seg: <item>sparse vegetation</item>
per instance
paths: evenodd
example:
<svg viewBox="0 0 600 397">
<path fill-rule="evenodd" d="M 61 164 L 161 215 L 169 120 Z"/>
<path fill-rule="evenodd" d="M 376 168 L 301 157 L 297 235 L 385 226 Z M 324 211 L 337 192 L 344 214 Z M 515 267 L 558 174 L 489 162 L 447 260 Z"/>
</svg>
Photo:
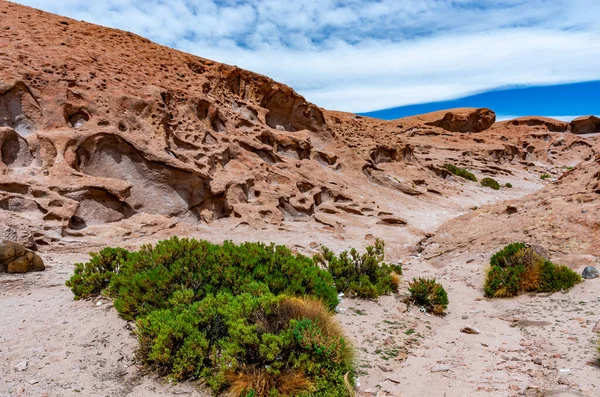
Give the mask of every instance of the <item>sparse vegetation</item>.
<svg viewBox="0 0 600 397">
<path fill-rule="evenodd" d="M 514 186 L 510 183 L 506 183 L 505 186 L 507 188 L 511 188 Z"/>
<path fill-rule="evenodd" d="M 119 272 L 122 264 L 128 260 L 131 253 L 125 249 L 119 248 L 105 248 L 97 253 L 92 253 L 90 261 L 86 263 L 79 263 L 75 264 L 74 275 L 65 284 L 71 288 L 76 300 L 101 293 L 109 284 L 114 274 Z"/>
<path fill-rule="evenodd" d="M 551 178 L 551 175 L 547 174 L 548 173 L 544 173 L 540 175 L 540 178 L 543 180 Z"/>
<path fill-rule="evenodd" d="M 94 255 L 88 263 L 76 265 L 75 275 L 67 282 L 77 299 L 104 292 L 115 299 L 115 307 L 124 318 L 136 320 L 139 345 L 139 359 L 150 368 L 175 380 L 202 378 L 216 393 L 225 392 L 230 396 L 249 397 L 299 396 L 304 397 L 321 396 L 338 397 L 351 395 L 355 376 L 352 364 L 352 351 L 331 311 L 339 303 L 331 274 L 317 266 L 309 257 L 293 254 L 287 247 L 254 243 L 235 244 L 228 242 L 218 245 L 202 241 L 174 238 L 151 245 L 144 246 L 137 252 L 115 249 L 106 249 Z M 381 256 L 380 248 L 373 247 L 363 259 L 367 267 L 374 265 Z M 388 271 L 389 283 L 394 283 Z"/>
<path fill-rule="evenodd" d="M 512 243 L 493 255 L 490 260 L 490 266 L 485 283 L 484 289 L 486 297 L 496 298 L 511 297 L 526 292 L 552 292 L 569 289 L 581 281 L 581 276 L 564 265 L 556 265 L 522 243 Z"/>
<path fill-rule="evenodd" d="M 489 187 L 494 190 L 498 190 L 500 189 L 500 185 L 497 181 L 492 178 L 488 177 L 487 177 L 483 179 L 482 178 L 481 185 L 485 187 Z"/>
<path fill-rule="evenodd" d="M 425 308 L 429 312 L 440 315 L 444 312 L 447 307 L 449 302 L 447 294 L 443 286 L 434 279 L 418 278 L 414 278 L 409 284 L 409 290 L 410 296 L 409 301 L 414 304 Z"/>
<path fill-rule="evenodd" d="M 350 296 L 356 296 L 362 298 L 376 298 L 382 295 L 397 292 L 402 272 L 401 266 L 384 263 L 384 242 L 376 239 L 375 245 L 367 247 L 365 253 L 361 255 L 354 249 L 342 252 L 338 257 L 328 249 L 323 247 L 322 252 L 314 256 L 315 262 L 327 269 L 332 276 L 338 291 Z"/>
<path fill-rule="evenodd" d="M 444 164 L 443 168 L 444 168 L 449 171 L 453 174 L 455 175 L 471 181 L 477 182 L 477 179 L 474 174 L 463 168 L 460 168 L 454 165 L 450 164 Z"/>
</svg>

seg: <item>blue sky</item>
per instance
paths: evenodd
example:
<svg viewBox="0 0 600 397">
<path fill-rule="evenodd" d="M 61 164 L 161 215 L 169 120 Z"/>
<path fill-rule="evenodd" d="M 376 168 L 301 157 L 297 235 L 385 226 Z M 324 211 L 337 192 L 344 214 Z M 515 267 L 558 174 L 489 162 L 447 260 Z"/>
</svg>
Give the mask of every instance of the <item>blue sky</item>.
<svg viewBox="0 0 600 397">
<path fill-rule="evenodd" d="M 505 87 L 544 86 L 600 80 L 600 0 L 313 0 L 102 0 L 19 0 L 16 2 L 77 19 L 134 32 L 162 44 L 195 54 L 262 73 L 292 86 L 309 100 L 325 108 L 364 113 L 379 110 L 433 102 L 439 103 Z M 590 104 L 573 95 L 568 103 L 569 111 L 556 108 L 554 99 L 540 97 L 543 106 L 534 108 L 539 115 L 555 116 L 600 113 L 599 101 L 590 95 L 594 106 L 588 111 Z M 525 108 L 533 102 L 522 100 L 517 115 L 531 113 Z M 598 85 L 576 86 L 581 90 L 598 89 Z M 519 91 L 513 91 L 514 96 L 504 101 L 519 101 Z M 552 93 L 561 96 L 561 85 Z"/>
</svg>

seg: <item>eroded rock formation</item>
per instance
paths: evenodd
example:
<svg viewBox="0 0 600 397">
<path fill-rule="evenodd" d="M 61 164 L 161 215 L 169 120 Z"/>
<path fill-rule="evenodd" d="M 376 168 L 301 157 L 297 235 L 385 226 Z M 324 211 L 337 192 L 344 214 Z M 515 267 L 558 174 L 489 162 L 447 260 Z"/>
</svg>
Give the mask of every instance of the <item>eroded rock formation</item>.
<svg viewBox="0 0 600 397">
<path fill-rule="evenodd" d="M 289 87 L 254 73 L 159 46 L 139 36 L 64 18 L 3 1 L 0 10 L 6 28 L 0 31 L 0 149 L 0 219 L 4 220 L 0 235 L 33 247 L 92 235 L 105 225 L 124 239 L 148 223 L 164 229 L 180 222 L 197 228 L 221 221 L 257 230 L 269 226 L 277 228 L 286 223 L 310 222 L 335 233 L 353 225 L 378 230 L 406 227 L 419 237 L 432 228 L 411 215 L 410 209 L 417 206 L 444 214 L 444 206 L 456 207 L 456 203 L 444 200 L 481 187 L 464 185 L 441 167 L 449 162 L 487 176 L 507 177 L 521 171 L 573 165 L 596 154 L 595 141 L 568 133 L 565 123 L 533 117 L 494 124 L 496 114 L 488 109 L 456 109 L 390 121 L 319 109 Z M 570 125 L 575 132 L 596 130 L 591 118 Z"/>
</svg>

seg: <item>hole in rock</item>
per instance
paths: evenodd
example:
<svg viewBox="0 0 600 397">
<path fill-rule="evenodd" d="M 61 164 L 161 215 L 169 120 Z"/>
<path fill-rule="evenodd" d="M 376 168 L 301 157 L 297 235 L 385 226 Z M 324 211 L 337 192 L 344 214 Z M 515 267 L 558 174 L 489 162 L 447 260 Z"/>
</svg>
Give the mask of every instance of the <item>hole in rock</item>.
<svg viewBox="0 0 600 397">
<path fill-rule="evenodd" d="M 3 140 L 0 134 L 0 143 L 1 147 L 0 152 L 2 162 L 10 168 L 28 167 L 32 163 L 33 158 L 26 140 L 14 131 L 9 131 L 4 134 Z"/>
<path fill-rule="evenodd" d="M 81 110 L 80 110 L 68 115 L 67 120 L 68 118 L 68 123 L 74 128 L 79 128 L 86 124 L 89 120 L 89 115 L 85 112 Z"/>
</svg>

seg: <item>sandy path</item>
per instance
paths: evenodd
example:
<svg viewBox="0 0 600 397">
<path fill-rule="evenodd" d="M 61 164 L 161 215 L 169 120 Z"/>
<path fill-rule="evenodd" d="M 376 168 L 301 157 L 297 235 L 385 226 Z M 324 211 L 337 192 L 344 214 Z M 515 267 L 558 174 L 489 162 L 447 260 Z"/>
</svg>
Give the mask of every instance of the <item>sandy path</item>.
<svg viewBox="0 0 600 397">
<path fill-rule="evenodd" d="M 47 272 L 27 275 L 3 275 L 0 279 L 0 396 L 38 396 L 43 397 L 86 396 L 94 397 L 117 396 L 158 396 L 185 393 L 199 395 L 191 384 L 171 386 L 152 379 L 141 378 L 139 370 L 133 363 L 137 341 L 111 304 L 105 300 L 85 301 L 74 301 L 71 292 L 63 283 L 72 273 L 73 263 L 86 260 L 88 256 L 83 254 L 47 254 L 42 256 L 48 266 Z M 20 364 L 24 366 L 25 361 L 27 367 L 21 371 L 14 368 Z"/>
</svg>

